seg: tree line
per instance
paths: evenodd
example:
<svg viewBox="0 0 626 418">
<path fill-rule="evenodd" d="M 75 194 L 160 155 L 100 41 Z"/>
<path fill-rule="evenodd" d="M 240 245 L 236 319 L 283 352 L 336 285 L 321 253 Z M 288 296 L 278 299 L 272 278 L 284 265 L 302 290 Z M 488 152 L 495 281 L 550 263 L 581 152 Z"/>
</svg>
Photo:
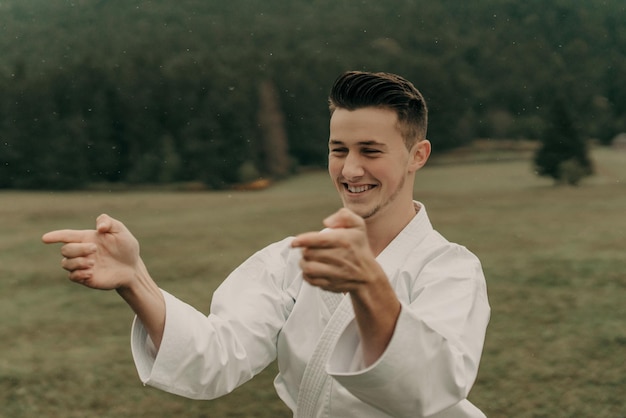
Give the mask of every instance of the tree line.
<svg viewBox="0 0 626 418">
<path fill-rule="evenodd" d="M 413 81 L 426 97 L 430 110 L 429 136 L 437 152 L 463 145 L 476 138 L 537 139 L 550 129 L 550 111 L 556 96 L 573 116 L 574 129 L 582 137 L 608 144 L 614 135 L 626 130 L 626 14 L 623 0 L 587 1 L 548 0 L 467 2 L 462 0 L 423 1 L 409 0 L 342 2 L 326 0 L 282 0 L 213 2 L 204 0 L 164 1 L 111 0 L 63 2 L 40 0 L 14 0 L 1 3 L 0 67 L 0 188 L 67 189 L 86 187 L 94 183 L 146 183 L 201 182 L 212 188 L 223 188 L 260 177 L 281 178 L 303 167 L 325 165 L 328 129 L 327 92 L 334 78 L 347 69 L 396 72 Z"/>
</svg>

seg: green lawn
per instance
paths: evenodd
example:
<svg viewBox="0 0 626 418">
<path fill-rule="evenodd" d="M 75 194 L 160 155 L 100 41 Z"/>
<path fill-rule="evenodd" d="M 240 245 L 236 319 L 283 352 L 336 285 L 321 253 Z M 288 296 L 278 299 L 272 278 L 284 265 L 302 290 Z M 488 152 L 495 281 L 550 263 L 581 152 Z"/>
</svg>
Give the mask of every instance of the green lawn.
<svg viewBox="0 0 626 418">
<path fill-rule="evenodd" d="M 93 228 L 95 217 L 103 211 L 124 221 L 140 240 L 144 259 L 161 286 L 207 313 L 212 291 L 228 272 L 254 251 L 287 235 L 319 228 L 321 219 L 335 210 L 339 203 L 325 173 L 309 173 L 258 192 L 125 192 L 39 193 L 0 192 L 0 417 L 286 417 L 291 416 L 274 393 L 271 381 L 275 372 L 273 367 L 230 395 L 215 401 L 191 401 L 142 386 L 137 378 L 129 351 L 131 312 L 114 292 L 95 292 L 67 282 L 57 247 L 40 244 L 40 235 L 53 228 Z M 626 153 L 602 149 L 593 151 L 598 174 L 577 188 L 551 186 L 551 181 L 534 176 L 528 161 L 430 165 L 417 175 L 416 198 L 424 202 L 437 229 L 450 239 L 464 244 L 482 258 L 493 311 L 479 377 L 469 398 L 491 417 L 626 417 L 626 302 Z"/>
</svg>

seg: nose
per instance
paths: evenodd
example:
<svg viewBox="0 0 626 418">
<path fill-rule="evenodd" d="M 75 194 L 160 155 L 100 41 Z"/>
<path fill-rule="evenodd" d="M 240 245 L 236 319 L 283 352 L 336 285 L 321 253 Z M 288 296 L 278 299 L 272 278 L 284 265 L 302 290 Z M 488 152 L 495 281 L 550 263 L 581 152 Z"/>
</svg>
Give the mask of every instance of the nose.
<svg viewBox="0 0 626 418">
<path fill-rule="evenodd" d="M 363 176 L 365 171 L 361 160 L 358 154 L 352 153 L 347 153 L 349 154 L 345 157 L 342 169 L 342 175 L 345 179 L 350 180 L 358 179 Z"/>
</svg>

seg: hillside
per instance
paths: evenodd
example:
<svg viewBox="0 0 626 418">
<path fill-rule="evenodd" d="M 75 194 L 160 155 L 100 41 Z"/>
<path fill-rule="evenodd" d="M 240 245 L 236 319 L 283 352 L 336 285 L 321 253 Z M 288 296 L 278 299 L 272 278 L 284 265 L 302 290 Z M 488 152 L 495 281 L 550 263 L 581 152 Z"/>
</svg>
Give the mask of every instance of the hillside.
<svg viewBox="0 0 626 418">
<path fill-rule="evenodd" d="M 626 10 L 623 0 L 481 1 L 444 0 L 436 3 L 410 0 L 343 2 L 324 0 L 285 0 L 212 2 L 204 0 L 163 1 L 86 0 L 51 2 L 44 0 L 1 1 L 0 76 L 0 188 L 76 188 L 94 182 L 164 183 L 174 181 L 200 181 L 217 189 L 241 180 L 243 167 L 251 167 L 260 175 L 271 175 L 272 144 L 259 127 L 261 85 L 269 85 L 274 93 L 271 106 L 282 110 L 292 168 L 325 164 L 327 125 L 326 94 L 332 80 L 345 69 L 383 70 L 400 73 L 416 83 L 427 99 L 431 112 L 429 136 L 438 151 L 459 147 L 477 138 L 536 139 L 545 127 L 545 110 L 556 96 L 566 100 L 583 136 L 607 143 L 618 133 L 626 130 L 626 78 Z"/>
</svg>

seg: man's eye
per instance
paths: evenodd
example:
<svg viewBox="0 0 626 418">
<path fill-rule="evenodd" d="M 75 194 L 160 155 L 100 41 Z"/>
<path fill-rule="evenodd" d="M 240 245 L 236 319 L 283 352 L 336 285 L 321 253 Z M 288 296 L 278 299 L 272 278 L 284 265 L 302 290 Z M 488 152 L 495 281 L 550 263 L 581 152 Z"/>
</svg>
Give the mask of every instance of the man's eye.
<svg viewBox="0 0 626 418">
<path fill-rule="evenodd" d="M 332 148 L 331 151 L 331 153 L 346 153 L 347 151 L 347 149 L 343 148 Z"/>
<path fill-rule="evenodd" d="M 377 149 L 365 149 L 364 148 L 363 153 L 370 155 L 372 155 L 379 154 L 381 151 Z"/>
</svg>

